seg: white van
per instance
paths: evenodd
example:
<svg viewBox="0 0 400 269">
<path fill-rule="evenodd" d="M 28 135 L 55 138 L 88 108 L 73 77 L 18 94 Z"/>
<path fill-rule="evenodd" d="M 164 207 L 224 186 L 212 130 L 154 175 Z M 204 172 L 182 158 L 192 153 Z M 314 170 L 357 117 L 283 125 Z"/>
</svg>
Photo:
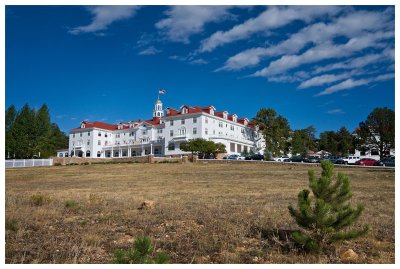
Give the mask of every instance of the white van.
<svg viewBox="0 0 400 269">
<path fill-rule="evenodd" d="M 345 163 L 346 164 L 355 164 L 359 159 L 360 161 L 360 157 L 358 156 L 345 156 L 347 157 L 343 157 L 342 159 Z"/>
</svg>

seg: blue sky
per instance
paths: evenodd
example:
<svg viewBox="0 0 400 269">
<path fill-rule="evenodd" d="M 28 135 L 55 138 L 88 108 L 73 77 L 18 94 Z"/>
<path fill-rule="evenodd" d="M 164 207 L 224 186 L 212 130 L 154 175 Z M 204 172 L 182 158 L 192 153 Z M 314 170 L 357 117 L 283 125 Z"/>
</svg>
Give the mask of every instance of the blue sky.
<svg viewBox="0 0 400 269">
<path fill-rule="evenodd" d="M 50 110 L 52 120 L 65 132 L 78 126 L 81 120 L 102 121 L 109 123 L 134 119 L 150 119 L 159 88 L 168 92 L 161 97 L 165 106 L 178 108 L 183 104 L 195 106 L 213 105 L 219 110 L 226 110 L 239 116 L 252 118 L 261 107 L 272 108 L 288 119 L 292 130 L 314 125 L 318 131 L 337 130 L 343 125 L 352 131 L 376 107 L 388 107 L 394 109 L 394 7 L 385 6 L 177 6 L 6 6 L 6 107 L 13 103 L 18 109 L 26 103 L 36 107 L 46 102 Z"/>
</svg>

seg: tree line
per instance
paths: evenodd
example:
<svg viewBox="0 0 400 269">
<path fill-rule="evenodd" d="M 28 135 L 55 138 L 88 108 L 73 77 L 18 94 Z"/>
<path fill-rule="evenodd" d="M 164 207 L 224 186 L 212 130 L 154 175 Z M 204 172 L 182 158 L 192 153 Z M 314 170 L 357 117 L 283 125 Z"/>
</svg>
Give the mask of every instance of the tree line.
<svg viewBox="0 0 400 269">
<path fill-rule="evenodd" d="M 46 104 L 44 104 L 37 110 L 30 108 L 28 104 L 25 104 L 18 112 L 14 105 L 10 105 L 6 111 L 5 116 L 5 139 L 5 154 L 6 158 L 32 158 L 36 157 L 45 158 L 52 156 L 55 156 L 57 149 L 68 148 L 68 137 L 59 128 L 56 123 L 51 122 L 48 108 Z"/>
<path fill-rule="evenodd" d="M 298 155 L 307 156 L 309 151 L 325 150 L 334 155 L 340 155 L 342 156 L 354 153 L 355 149 L 363 151 L 372 150 L 377 150 L 381 158 L 388 154 L 389 150 L 395 146 L 395 142 L 394 138 L 395 132 L 395 111 L 385 107 L 383 108 L 376 108 L 370 113 L 365 121 L 359 123 L 359 126 L 354 133 L 350 133 L 344 126 L 337 131 L 327 131 L 320 133 L 319 139 L 315 136 L 316 130 L 313 125 L 303 129 L 291 130 L 288 120 L 271 108 L 264 108 L 260 109 L 252 120 L 254 124 L 258 125 L 262 133 L 266 143 L 265 157 L 267 159 L 291 152 L 294 155 Z"/>
</svg>

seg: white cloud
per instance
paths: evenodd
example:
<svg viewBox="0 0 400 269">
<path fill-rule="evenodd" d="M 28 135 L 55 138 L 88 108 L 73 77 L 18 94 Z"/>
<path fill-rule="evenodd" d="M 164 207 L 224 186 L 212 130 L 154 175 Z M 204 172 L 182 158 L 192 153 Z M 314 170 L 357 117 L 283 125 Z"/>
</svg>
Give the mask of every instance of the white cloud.
<svg viewBox="0 0 400 269">
<path fill-rule="evenodd" d="M 354 80 L 350 78 L 338 84 L 332 86 L 317 94 L 316 96 L 326 95 L 334 93 L 339 91 L 351 89 L 352 88 L 361 86 L 366 85 L 372 82 L 375 82 L 387 80 L 394 78 L 394 74 L 390 73 L 391 74 L 385 74 L 377 76 L 378 77 L 364 79 Z"/>
<path fill-rule="evenodd" d="M 156 28 L 160 29 L 169 40 L 175 42 L 181 42 L 186 44 L 190 43 L 189 36 L 202 32 L 205 24 L 212 22 L 218 22 L 232 17 L 228 11 L 232 6 L 172 6 L 169 10 L 164 13 L 169 17 L 156 23 Z"/>
<path fill-rule="evenodd" d="M 77 35 L 83 33 L 92 33 L 104 30 L 111 24 L 116 21 L 117 21 L 129 18 L 135 15 L 137 10 L 141 7 L 137 6 L 95 6 L 93 7 L 87 7 L 88 11 L 94 16 L 91 23 L 89 25 L 76 27 L 69 31 L 69 33 Z"/>
<path fill-rule="evenodd" d="M 319 86 L 342 80 L 349 77 L 351 75 L 348 73 L 346 74 L 341 74 L 337 75 L 329 74 L 318 76 L 302 82 L 297 88 L 299 89 L 303 89 L 311 87 Z"/>
<path fill-rule="evenodd" d="M 326 112 L 328 114 L 344 114 L 344 111 L 341 109 L 333 109 Z"/>
<path fill-rule="evenodd" d="M 250 19 L 241 24 L 235 26 L 231 29 L 227 31 L 219 31 L 215 33 L 208 38 L 202 41 L 199 51 L 202 52 L 209 52 L 222 45 L 236 41 L 248 38 L 253 34 L 259 32 L 264 32 L 270 29 L 275 29 L 286 25 L 295 20 L 300 20 L 308 22 L 322 15 L 331 15 L 335 14 L 341 10 L 341 8 L 333 6 L 290 6 L 286 7 L 272 6 L 265 11 L 261 13 L 258 17 Z"/>
<path fill-rule="evenodd" d="M 161 52 L 162 51 L 157 49 L 153 46 L 151 46 L 139 52 L 138 55 L 153 55 L 157 54 Z"/>
<path fill-rule="evenodd" d="M 281 58 L 270 63 L 269 66 L 252 74 L 255 76 L 267 77 L 288 71 L 288 70 L 307 64 L 313 63 L 324 60 L 347 57 L 356 52 L 359 52 L 370 47 L 378 48 L 384 46 L 384 45 L 378 41 L 394 37 L 394 31 L 379 31 L 374 33 L 365 34 L 361 36 L 352 38 L 347 43 L 340 45 L 336 45 L 330 42 L 327 42 L 316 46 L 299 55 L 286 55 L 281 57 Z"/>
<path fill-rule="evenodd" d="M 335 37 L 342 35 L 351 38 L 365 34 L 366 31 L 375 31 L 379 29 L 391 28 L 392 16 L 387 12 L 377 12 L 359 11 L 357 12 L 353 12 L 334 20 L 332 23 L 326 24 L 328 23 L 319 22 L 304 28 L 298 32 L 292 35 L 287 39 L 276 45 L 266 48 L 262 47 L 247 49 L 229 58 L 223 67 L 222 67 L 217 70 L 238 70 L 247 67 L 259 64 L 264 57 L 274 57 L 287 54 L 293 54 L 297 53 L 307 45 L 310 43 L 318 45 L 330 41 Z"/>
<path fill-rule="evenodd" d="M 201 58 L 198 59 L 194 60 L 189 63 L 199 65 L 207 64 L 209 62 Z"/>
</svg>

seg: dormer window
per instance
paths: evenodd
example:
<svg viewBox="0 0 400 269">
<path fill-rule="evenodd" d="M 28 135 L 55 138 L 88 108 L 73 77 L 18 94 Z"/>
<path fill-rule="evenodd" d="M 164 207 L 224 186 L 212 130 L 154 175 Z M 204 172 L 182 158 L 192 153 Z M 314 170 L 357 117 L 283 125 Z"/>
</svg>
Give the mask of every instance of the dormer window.
<svg viewBox="0 0 400 269">
<path fill-rule="evenodd" d="M 182 110 L 181 114 L 182 113 L 183 114 L 187 114 L 188 112 L 188 111 L 187 107 L 183 107 Z"/>
<path fill-rule="evenodd" d="M 227 119 L 228 113 L 229 112 L 225 111 L 223 113 L 223 118 L 226 119 Z"/>
<path fill-rule="evenodd" d="M 237 117 L 235 113 L 232 117 L 232 121 L 234 122 L 237 122 Z"/>
<path fill-rule="evenodd" d="M 81 123 L 81 128 L 86 128 L 86 126 L 84 122 Z"/>
<path fill-rule="evenodd" d="M 210 108 L 210 114 L 213 115 L 214 115 L 214 109 L 212 108 Z"/>
<path fill-rule="evenodd" d="M 169 115 L 170 113 L 170 109 L 168 107 L 166 110 L 166 115 Z"/>
<path fill-rule="evenodd" d="M 122 123 L 119 123 L 118 126 L 118 130 L 124 129 L 123 128 L 123 127 Z"/>
<path fill-rule="evenodd" d="M 247 126 L 248 124 L 248 120 L 246 119 L 244 119 L 244 125 Z"/>
</svg>

